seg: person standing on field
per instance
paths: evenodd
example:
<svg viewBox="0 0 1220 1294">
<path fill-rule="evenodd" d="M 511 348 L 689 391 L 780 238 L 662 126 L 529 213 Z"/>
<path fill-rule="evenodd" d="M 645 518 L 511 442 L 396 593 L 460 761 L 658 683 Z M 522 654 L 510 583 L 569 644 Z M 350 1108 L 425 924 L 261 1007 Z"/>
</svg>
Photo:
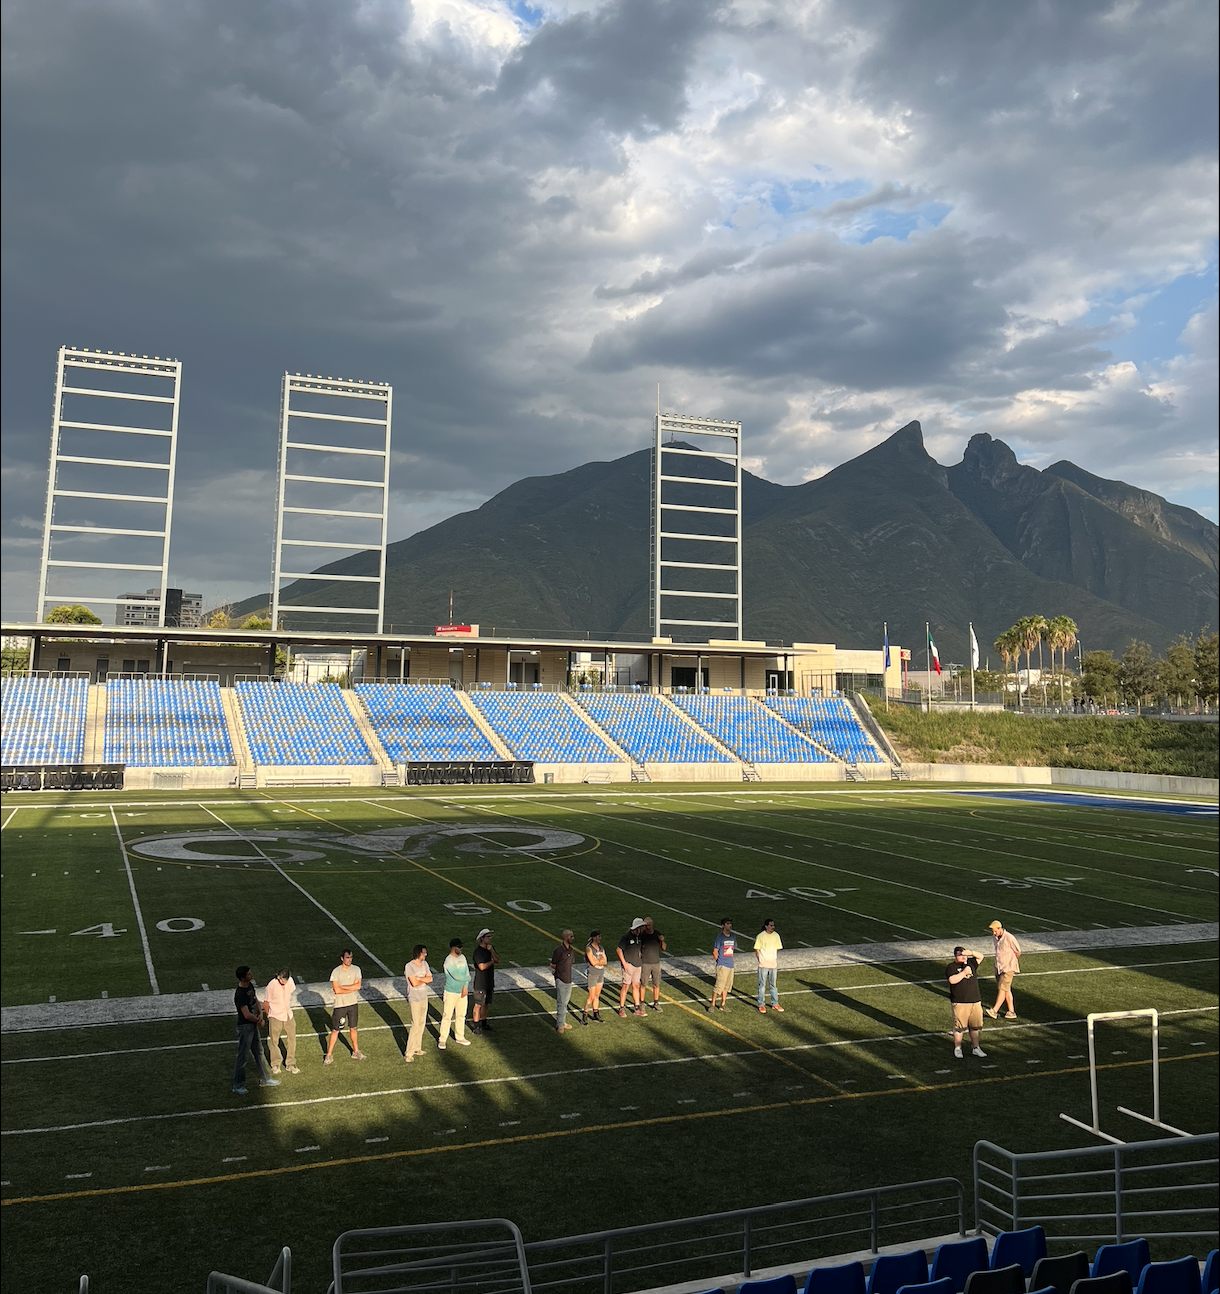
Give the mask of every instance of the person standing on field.
<svg viewBox="0 0 1220 1294">
<path fill-rule="evenodd" d="M 233 1093 L 243 1096 L 247 1094 L 245 1083 L 247 1053 L 255 1057 L 261 1086 L 279 1086 L 279 1081 L 268 1074 L 261 1048 L 259 1028 L 263 1018 L 260 1008 L 257 992 L 252 982 L 250 966 L 241 965 L 236 968 L 237 986 L 234 996 L 234 1002 L 237 1013 L 237 1049 L 233 1079 Z"/>
<path fill-rule="evenodd" d="M 412 952 L 412 960 L 406 964 L 404 972 L 408 987 L 407 997 L 411 1015 L 411 1023 L 403 1060 L 409 1064 L 418 1056 L 423 1056 L 422 1042 L 427 1020 L 428 1009 L 429 987 L 433 979 L 432 971 L 427 961 L 427 948 L 423 945 L 416 945 Z"/>
<path fill-rule="evenodd" d="M 655 929 L 652 918 L 648 917 L 644 919 L 640 934 L 641 980 L 643 994 L 651 983 L 652 993 L 652 1002 L 647 1004 L 651 1010 L 659 1013 L 662 1009 L 659 1004 L 661 980 L 661 953 L 667 950 L 664 935 Z"/>
<path fill-rule="evenodd" d="M 470 968 L 462 952 L 462 940 L 455 938 L 450 940 L 450 952 L 442 966 L 445 974 L 442 1012 L 438 1048 L 446 1050 L 451 1028 L 456 1042 L 463 1046 L 469 1046 L 470 1042 L 465 1036 L 465 1027 L 470 979 Z"/>
<path fill-rule="evenodd" d="M 573 1027 L 567 1020 L 567 1013 L 572 991 L 572 970 L 574 959 L 574 951 L 573 944 L 574 934 L 570 929 L 561 932 L 561 943 L 553 950 L 550 960 L 550 968 L 553 974 L 556 992 L 556 1030 L 560 1032 L 569 1030 Z"/>
<path fill-rule="evenodd" d="M 634 1003 L 634 1015 L 641 1016 L 645 1014 L 642 1003 L 640 933 L 644 925 L 643 918 L 634 918 L 630 928 L 619 940 L 616 949 L 621 971 L 620 1003 L 617 1014 L 625 1019 L 627 994 L 630 987 Z"/>
<path fill-rule="evenodd" d="M 725 1009 L 728 995 L 732 992 L 737 938 L 732 929 L 732 922 L 730 918 L 723 918 L 721 922 L 721 931 L 714 937 L 712 955 L 715 968 L 715 982 L 707 1010 Z M 719 1007 L 716 1001 L 718 995 L 720 999 Z"/>
<path fill-rule="evenodd" d="M 969 1031 L 973 1056 L 981 1058 L 987 1056 L 978 1043 L 982 1022 L 981 993 L 977 975 L 980 955 L 960 945 L 954 948 L 954 960 L 946 967 L 945 974 L 948 983 L 952 1018 L 952 1029 L 955 1059 L 963 1059 L 962 1041 L 964 1032 Z"/>
<path fill-rule="evenodd" d="M 779 1003 L 778 980 L 778 953 L 783 947 L 781 939 L 776 931 L 774 919 L 767 919 L 754 942 L 754 951 L 758 967 L 757 1005 L 760 1013 L 766 1013 L 766 997 L 769 986 L 772 1010 L 781 1013 L 785 1010 Z"/>
<path fill-rule="evenodd" d="M 299 1073 L 295 1058 L 296 1048 L 296 1032 L 292 1001 L 296 985 L 287 967 L 281 969 L 265 988 L 262 1008 L 268 1022 L 272 1075 L 280 1073 L 280 1058 L 279 1041 L 282 1034 L 285 1038 L 286 1050 L 283 1067 L 290 1075 Z"/>
<path fill-rule="evenodd" d="M 1000 921 L 996 920 L 989 924 L 994 946 L 994 966 L 997 990 L 995 1006 L 987 1010 L 987 1015 L 994 1020 L 998 1017 L 1001 1007 L 1006 1004 L 1005 1018 L 1015 1020 L 1017 1016 L 1011 987 L 1014 975 L 1020 972 L 1019 961 L 1022 951 L 1019 943 L 1013 935 L 1007 932 Z"/>
<path fill-rule="evenodd" d="M 331 1029 L 324 1061 L 326 1065 L 333 1063 L 333 1053 L 340 1031 L 347 1028 L 349 1034 L 352 1059 L 362 1061 L 368 1058 L 358 1048 L 358 1026 L 359 994 L 362 983 L 361 969 L 353 964 L 353 954 L 351 949 L 342 949 L 340 957 L 340 964 L 331 971 L 330 981 L 334 1002 L 331 1021 Z"/>
<path fill-rule="evenodd" d="M 487 1017 L 494 992 L 494 968 L 500 960 L 492 945 L 492 931 L 485 928 L 479 932 L 473 957 L 474 971 L 472 991 L 473 1009 L 472 1032 L 479 1034 L 492 1031 L 492 1027 Z"/>
<path fill-rule="evenodd" d="M 582 1025 L 587 1025 L 590 1015 L 595 1023 L 603 1023 L 600 1014 L 600 998 L 604 984 L 605 970 L 608 959 L 607 954 L 601 944 L 601 931 L 593 930 L 590 935 L 585 948 L 587 997 L 581 1015 Z"/>
</svg>

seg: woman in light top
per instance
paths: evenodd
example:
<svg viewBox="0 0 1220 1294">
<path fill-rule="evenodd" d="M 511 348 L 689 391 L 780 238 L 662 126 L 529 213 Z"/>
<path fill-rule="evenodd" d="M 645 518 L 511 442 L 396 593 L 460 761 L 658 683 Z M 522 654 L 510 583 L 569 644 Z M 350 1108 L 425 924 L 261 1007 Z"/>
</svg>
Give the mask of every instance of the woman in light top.
<svg viewBox="0 0 1220 1294">
<path fill-rule="evenodd" d="M 600 1012 L 600 996 L 603 988 L 605 971 L 608 959 L 606 951 L 601 947 L 601 932 L 596 930 L 590 934 L 585 950 L 587 967 L 586 972 L 587 998 L 581 1013 L 581 1024 L 588 1025 L 590 1015 L 596 1023 L 602 1023 Z"/>
</svg>

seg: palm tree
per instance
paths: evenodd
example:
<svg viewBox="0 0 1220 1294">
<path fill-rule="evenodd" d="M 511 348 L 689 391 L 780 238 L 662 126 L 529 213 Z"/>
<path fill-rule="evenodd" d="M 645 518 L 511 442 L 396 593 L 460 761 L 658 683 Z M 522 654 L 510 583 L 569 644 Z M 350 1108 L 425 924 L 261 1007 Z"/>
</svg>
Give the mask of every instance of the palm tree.
<svg viewBox="0 0 1220 1294">
<path fill-rule="evenodd" d="M 1020 618 L 1013 628 L 1019 650 L 1024 653 L 1026 661 L 1026 682 L 1028 693 L 1032 650 L 1042 642 L 1043 628 L 1046 622 L 1042 616 L 1028 616 Z"/>
<path fill-rule="evenodd" d="M 1006 631 L 999 636 L 993 644 L 994 648 L 1001 656 L 1005 664 L 1005 676 L 1007 681 L 1008 669 L 1010 662 L 1014 667 L 1019 658 L 1019 648 L 1017 644 L 1015 628 Z M 1017 690 L 1018 708 L 1020 699 L 1018 679 Z"/>
<path fill-rule="evenodd" d="M 1047 627 L 1046 639 L 1052 651 L 1052 668 L 1054 668 L 1054 653 L 1057 648 L 1060 653 L 1060 681 L 1061 705 L 1065 704 L 1064 687 L 1064 678 L 1066 671 L 1066 652 L 1075 646 L 1077 625 L 1070 617 L 1060 615 L 1051 619 Z"/>
</svg>

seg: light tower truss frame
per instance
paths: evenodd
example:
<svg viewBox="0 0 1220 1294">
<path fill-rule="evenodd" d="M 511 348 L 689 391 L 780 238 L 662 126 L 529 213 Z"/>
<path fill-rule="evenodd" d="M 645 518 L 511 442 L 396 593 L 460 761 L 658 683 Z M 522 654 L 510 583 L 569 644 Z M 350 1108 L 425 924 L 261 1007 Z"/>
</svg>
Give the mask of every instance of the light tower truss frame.
<svg viewBox="0 0 1220 1294">
<path fill-rule="evenodd" d="M 376 616 L 376 633 L 383 632 L 392 414 L 392 386 L 384 383 L 285 373 L 282 386 L 275 542 L 272 581 L 271 616 L 273 628 L 282 628 L 281 615 Z M 285 581 L 308 580 L 329 583 L 376 583 L 376 608 L 285 604 L 281 603 L 281 584 Z M 378 563 L 376 576 L 321 574 L 285 569 L 285 551 L 296 548 L 333 549 L 352 554 L 374 550 Z M 326 518 L 358 518 L 379 523 L 379 544 L 337 542 L 330 538 L 285 538 L 285 516 L 312 516 Z M 381 506 L 376 512 L 297 506 L 287 502 L 290 484 L 302 484 L 380 490 Z M 290 452 L 382 458 L 380 479 L 326 476 L 309 473 L 291 473 L 287 471 Z M 359 448 L 293 439 L 291 421 L 297 419 L 382 428 L 380 448 Z M 384 404 L 384 417 L 363 417 L 293 407 L 293 395 L 332 397 L 343 401 L 360 400 Z"/>
<path fill-rule="evenodd" d="M 94 596 L 72 593 L 47 594 L 51 572 L 63 568 L 155 573 L 158 581 L 157 626 L 164 627 L 174 489 L 182 364 L 176 360 L 63 346 L 58 351 L 51 435 L 51 445 L 36 616 L 41 623 L 48 601 L 117 606 L 129 604 L 130 598 Z M 145 563 L 67 560 L 53 556 L 56 537 L 70 534 L 160 539 L 161 562 Z M 164 505 L 162 529 L 67 524 L 57 520 L 57 503 L 64 499 L 86 499 L 111 503 Z M 72 490 L 59 488 L 60 464 L 123 468 L 166 473 L 163 494 L 148 495 L 102 490 Z M 170 407 L 170 429 L 64 418 L 65 396 L 118 400 Z M 63 429 L 121 436 L 120 447 L 139 444 L 137 437 L 156 437 L 168 440 L 168 461 L 163 463 L 130 458 L 63 453 Z M 159 395 L 68 384 L 69 369 L 122 377 L 152 377 L 172 381 L 172 395 Z"/>
<path fill-rule="evenodd" d="M 730 629 L 733 642 L 742 640 L 741 422 L 658 413 L 654 420 L 654 450 L 652 458 L 651 597 L 653 638 L 665 637 L 667 629 Z M 713 600 L 732 604 L 732 620 L 699 620 L 664 615 L 663 600 L 672 598 Z M 664 487 L 668 484 L 732 490 L 732 507 L 699 506 L 667 502 Z M 667 558 L 664 541 L 694 541 L 731 547 L 731 562 L 700 562 Z M 701 590 L 662 583 L 664 572 L 717 571 L 732 575 L 733 592 Z M 681 471 L 681 463 L 669 472 L 666 456 L 700 458 L 730 465 L 731 479 L 692 477 Z M 728 440 L 730 452 L 683 448 L 671 443 L 682 434 Z M 732 517 L 732 535 L 721 535 L 686 528 L 698 525 L 700 517 L 725 516 Z M 682 529 L 668 529 L 665 514 L 682 515 Z"/>
</svg>

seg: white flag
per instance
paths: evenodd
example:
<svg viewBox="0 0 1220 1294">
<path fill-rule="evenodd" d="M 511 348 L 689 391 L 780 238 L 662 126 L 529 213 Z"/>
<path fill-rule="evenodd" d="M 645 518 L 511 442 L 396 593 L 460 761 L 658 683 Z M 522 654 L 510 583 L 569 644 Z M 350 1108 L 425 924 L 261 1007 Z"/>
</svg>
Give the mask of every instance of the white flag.
<svg viewBox="0 0 1220 1294">
<path fill-rule="evenodd" d="M 971 658 L 971 665 L 972 671 L 977 671 L 979 666 L 980 659 L 979 646 L 971 624 L 969 631 Z"/>
</svg>

